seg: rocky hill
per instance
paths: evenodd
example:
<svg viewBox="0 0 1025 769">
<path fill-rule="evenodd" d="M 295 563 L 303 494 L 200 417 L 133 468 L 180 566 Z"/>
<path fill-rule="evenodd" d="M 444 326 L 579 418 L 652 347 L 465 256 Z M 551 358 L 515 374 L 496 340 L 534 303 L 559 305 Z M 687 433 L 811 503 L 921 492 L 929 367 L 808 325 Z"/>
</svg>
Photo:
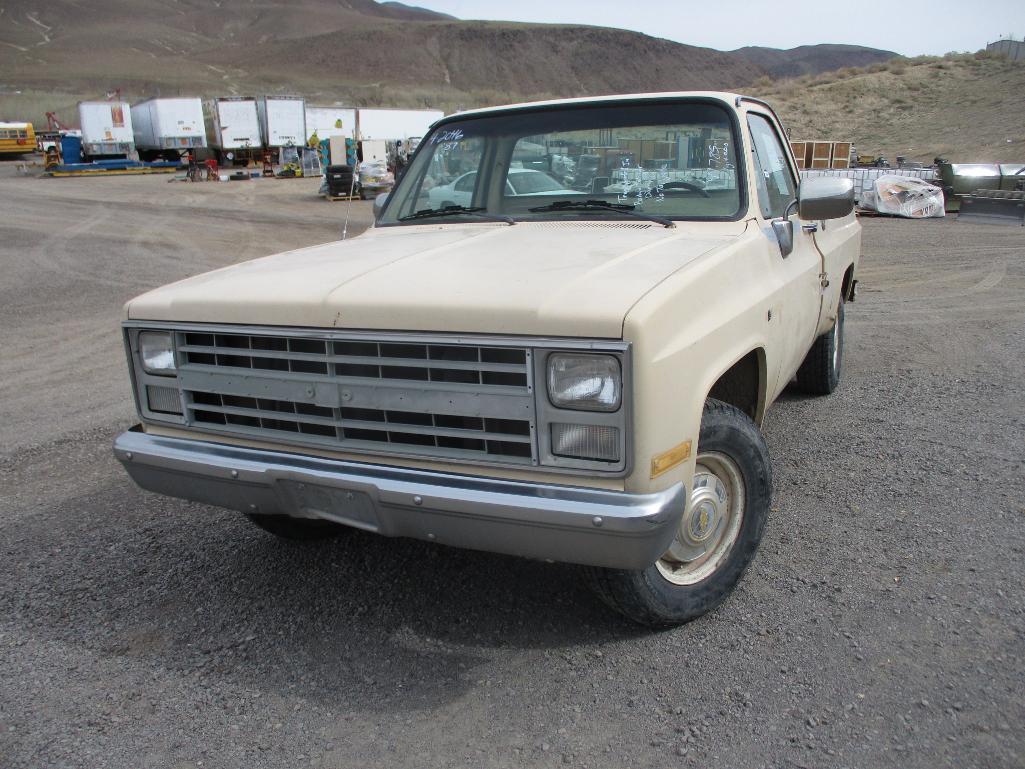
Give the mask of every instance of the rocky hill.
<svg viewBox="0 0 1025 769">
<path fill-rule="evenodd" d="M 451 109 L 523 99 L 622 92 L 691 89 L 740 89 L 767 75 L 772 49 L 723 52 L 664 40 L 629 31 L 588 26 L 462 21 L 404 3 L 367 0 L 110 0 L 48 0 L 4 0 L 0 12 L 0 106 L 16 105 L 37 120 L 43 111 L 119 89 L 130 99 L 156 95 L 212 95 L 276 92 L 300 93 L 316 101 L 398 106 L 430 106 Z M 814 46 L 800 52 L 801 67 L 862 63 L 840 49 L 816 58 Z"/>
<path fill-rule="evenodd" d="M 794 138 L 853 140 L 863 152 L 930 160 L 939 153 L 957 160 L 1013 161 L 1025 158 L 1025 132 L 1020 121 L 1025 66 L 984 55 L 904 60 L 889 51 L 837 45 L 808 46 L 784 51 L 752 47 L 726 52 L 691 46 L 623 30 L 586 26 L 462 21 L 405 3 L 368 0 L 50 0 L 0 0 L 0 119 L 29 119 L 45 125 L 44 113 L 52 109 L 73 126 L 79 99 L 100 97 L 119 88 L 131 101 L 155 95 L 221 95 L 283 92 L 303 94 L 312 102 L 458 109 L 535 98 L 684 89 L 736 89 L 762 96 L 777 105 Z"/>
<path fill-rule="evenodd" d="M 809 74 L 813 75 L 848 67 L 862 67 L 900 57 L 895 52 L 853 45 L 819 44 L 821 45 L 802 46 L 785 50 L 754 46 L 741 48 L 731 52 L 744 58 L 763 69 L 771 78 L 790 78 Z"/>
</svg>

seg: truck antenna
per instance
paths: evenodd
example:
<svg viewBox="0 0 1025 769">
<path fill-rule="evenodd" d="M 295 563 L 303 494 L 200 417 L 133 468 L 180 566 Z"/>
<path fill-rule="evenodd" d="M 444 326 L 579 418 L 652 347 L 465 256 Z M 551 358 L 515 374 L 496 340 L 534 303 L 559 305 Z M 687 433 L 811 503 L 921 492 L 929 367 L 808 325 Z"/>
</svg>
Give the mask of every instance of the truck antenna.
<svg viewBox="0 0 1025 769">
<path fill-rule="evenodd" d="M 354 192 L 356 175 L 355 172 L 351 175 L 350 190 L 345 209 L 345 217 L 343 227 L 342 238 L 343 242 L 347 236 L 347 228 L 349 220 L 349 216 Z"/>
</svg>

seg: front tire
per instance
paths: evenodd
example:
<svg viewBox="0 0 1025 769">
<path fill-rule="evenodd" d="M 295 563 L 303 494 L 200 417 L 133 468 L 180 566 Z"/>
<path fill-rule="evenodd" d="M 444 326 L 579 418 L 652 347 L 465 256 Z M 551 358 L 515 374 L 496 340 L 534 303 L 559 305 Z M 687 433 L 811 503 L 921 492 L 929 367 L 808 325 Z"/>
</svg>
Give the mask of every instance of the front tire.
<svg viewBox="0 0 1025 769">
<path fill-rule="evenodd" d="M 245 514 L 250 522 L 267 532 L 280 538 L 296 541 L 314 541 L 334 538 L 344 533 L 347 527 L 330 521 L 316 519 L 298 518 L 286 515 L 266 514 Z"/>
<path fill-rule="evenodd" d="M 693 488 L 674 543 L 656 563 L 641 571 L 591 568 L 586 571 L 590 586 L 607 605 L 635 622 L 652 627 L 670 627 L 696 619 L 719 605 L 736 586 L 760 543 L 771 500 L 771 466 L 764 438 L 750 418 L 730 405 L 710 398 L 705 404 L 700 432 Z"/>
<path fill-rule="evenodd" d="M 797 382 L 800 389 L 807 393 L 815 395 L 826 395 L 832 393 L 837 387 L 842 376 L 844 343 L 844 302 L 842 296 L 839 301 L 836 320 L 832 329 L 816 339 L 797 372 Z"/>
</svg>

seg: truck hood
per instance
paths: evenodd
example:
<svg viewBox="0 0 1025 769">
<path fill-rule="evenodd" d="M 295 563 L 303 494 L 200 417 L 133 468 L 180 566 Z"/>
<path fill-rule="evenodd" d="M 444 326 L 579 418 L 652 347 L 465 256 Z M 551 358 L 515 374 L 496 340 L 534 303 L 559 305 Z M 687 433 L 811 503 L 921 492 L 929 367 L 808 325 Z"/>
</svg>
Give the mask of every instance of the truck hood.
<svg viewBox="0 0 1025 769">
<path fill-rule="evenodd" d="M 744 222 L 665 227 L 641 221 L 505 223 L 380 227 L 351 240 L 334 242 L 254 260 L 193 277 L 144 294 L 125 305 L 130 320 L 271 325 L 303 327 L 621 338 L 625 315 L 641 297 L 669 275 L 699 257 L 736 239 L 745 230 Z"/>
</svg>

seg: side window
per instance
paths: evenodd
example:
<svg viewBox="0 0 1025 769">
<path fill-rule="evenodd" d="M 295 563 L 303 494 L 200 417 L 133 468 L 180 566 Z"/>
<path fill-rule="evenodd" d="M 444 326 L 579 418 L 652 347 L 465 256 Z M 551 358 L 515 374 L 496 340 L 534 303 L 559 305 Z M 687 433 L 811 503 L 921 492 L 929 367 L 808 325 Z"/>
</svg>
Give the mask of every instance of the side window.
<svg viewBox="0 0 1025 769">
<path fill-rule="evenodd" d="M 796 186 L 786 159 L 786 153 L 772 124 L 763 116 L 753 113 L 748 115 L 748 120 L 754 152 L 756 179 L 760 209 L 764 218 L 769 219 L 781 217 L 789 204 L 796 196 Z"/>
<path fill-rule="evenodd" d="M 387 204 L 387 218 L 393 221 L 422 209 L 439 207 L 451 197 L 450 193 L 453 188 L 464 194 L 473 192 L 484 149 L 484 142 L 482 138 L 464 136 L 462 130 L 452 129 L 431 135 L 414 161 L 407 169 L 402 183 L 396 186 L 394 196 Z"/>
</svg>

